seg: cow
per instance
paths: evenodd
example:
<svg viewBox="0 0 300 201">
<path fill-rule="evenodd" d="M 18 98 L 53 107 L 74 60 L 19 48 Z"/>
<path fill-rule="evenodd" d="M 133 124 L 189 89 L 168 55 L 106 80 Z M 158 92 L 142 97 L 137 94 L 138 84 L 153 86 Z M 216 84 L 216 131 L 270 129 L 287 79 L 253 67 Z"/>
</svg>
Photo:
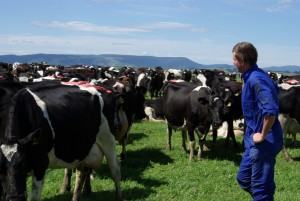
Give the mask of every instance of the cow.
<svg viewBox="0 0 300 201">
<path fill-rule="evenodd" d="M 229 146 L 229 139 L 231 138 L 235 147 L 238 151 L 240 149 L 238 144 L 236 141 L 235 137 L 233 124 L 235 120 L 239 120 L 243 119 L 243 115 L 241 102 L 242 82 L 238 82 L 233 80 L 227 79 L 225 74 L 221 71 L 202 70 L 203 75 L 205 76 L 206 80 L 202 78 L 215 94 L 219 94 L 220 101 L 217 107 L 219 107 L 220 115 L 222 123 L 225 122 L 227 123 L 227 134 L 225 142 L 225 146 Z M 217 131 L 215 126 L 213 129 L 213 141 L 215 145 L 217 135 Z"/>
<path fill-rule="evenodd" d="M 278 118 L 282 127 L 284 138 L 284 145 L 282 150 L 285 158 L 288 161 L 293 161 L 286 148 L 286 140 L 287 134 L 291 134 L 292 136 L 292 140 L 291 145 L 295 147 L 296 145 L 296 134 L 300 132 L 300 126 L 296 119 L 290 117 L 289 114 L 279 114 L 279 116 Z"/>
<path fill-rule="evenodd" d="M 120 159 L 123 160 L 126 158 L 126 148 L 128 136 L 130 130 L 132 125 L 135 112 L 133 107 L 135 106 L 135 97 L 133 92 L 130 87 L 130 84 L 125 82 L 130 82 L 130 79 L 125 77 L 121 77 L 121 80 L 106 80 L 102 82 L 96 82 L 92 85 L 86 82 L 67 82 L 64 84 L 79 85 L 84 86 L 95 87 L 98 91 L 104 95 L 104 104 L 111 104 L 111 100 L 110 97 L 106 98 L 108 94 L 109 95 L 122 96 L 119 103 L 118 101 L 115 105 L 116 109 L 115 112 L 118 112 L 113 116 L 115 117 L 114 122 L 114 126 L 122 126 L 123 130 L 115 134 L 115 138 L 122 146 L 122 151 L 120 155 Z M 59 192 L 63 193 L 71 190 L 71 178 L 73 170 L 71 169 L 65 169 L 64 179 Z M 85 171 L 85 180 L 83 189 L 82 194 L 90 194 L 91 192 L 90 176 L 92 173 L 92 168 L 86 168 L 82 171 Z M 119 117 L 123 117 L 118 114 L 120 108 L 125 112 L 126 118 L 125 120 Z M 80 193 L 78 189 L 74 189 L 75 195 Z M 110 113 L 113 111 L 108 111 L 106 112 Z M 126 126 L 122 125 L 126 124 Z"/>
<path fill-rule="evenodd" d="M 160 92 L 163 86 L 165 78 L 165 74 L 164 74 L 163 70 L 157 67 L 156 69 L 151 71 L 149 75 L 151 79 L 150 82 L 150 86 L 149 90 L 151 99 L 160 97 L 162 95 L 158 92 Z"/>
<path fill-rule="evenodd" d="M 49 168 L 76 168 L 80 174 L 84 166 L 95 168 L 99 166 L 104 156 L 105 156 L 109 165 L 115 185 L 117 200 L 123 200 L 121 189 L 121 174 L 119 161 L 116 155 L 114 134 L 121 128 L 115 128 L 114 121 L 114 113 L 110 112 L 116 109 L 114 104 L 118 99 L 111 99 L 111 104 L 104 104 L 104 97 L 94 87 L 86 87 L 75 85 L 65 85 L 58 82 L 44 82 L 29 87 L 18 89 L 14 89 L 10 87 L 0 87 L 1 114 L 0 131 L 0 175 L 1 185 L 3 189 L 1 197 L 7 200 L 26 200 L 26 179 L 28 174 L 32 172 L 32 187 L 31 200 L 41 200 L 41 192 L 45 175 L 45 171 Z M 75 188 L 81 188 L 82 184 L 83 175 L 76 180 Z M 78 200 L 80 195 L 73 193 L 73 200 Z M 11 94 L 15 94 L 9 99 L 5 98 Z"/>
<path fill-rule="evenodd" d="M 149 121 L 153 121 L 157 122 L 164 121 L 165 117 L 163 110 L 163 98 L 161 97 L 156 99 L 150 100 L 145 100 L 144 105 L 145 118 L 149 120 Z"/>
<path fill-rule="evenodd" d="M 296 120 L 299 125 L 300 121 L 300 85 L 296 85 L 296 86 L 284 83 L 279 85 L 280 89 L 278 99 L 279 97 L 279 111 L 281 114 L 288 115 L 288 117 Z M 286 160 L 291 161 L 291 157 L 288 154 L 286 150 L 284 144 L 283 151 L 284 151 Z M 286 131 L 283 126 L 283 132 L 287 132 Z"/>
<path fill-rule="evenodd" d="M 219 121 L 218 112 L 212 109 L 217 109 L 217 107 L 214 107 L 214 100 L 220 100 L 216 97 L 213 98 L 211 88 L 203 86 L 198 86 L 194 84 L 186 82 L 170 82 L 164 87 L 163 98 L 163 108 L 165 116 L 167 123 L 167 137 L 168 135 L 167 149 L 170 150 L 172 149 L 171 143 L 172 129 L 182 131 L 182 147 L 186 152 L 186 132 L 188 132 L 189 139 L 190 143 L 190 149 L 189 160 L 194 160 L 194 155 L 195 141 L 194 132 L 195 130 L 199 138 L 199 147 L 197 156 L 199 160 L 202 158 L 202 154 L 204 145 L 205 138 L 208 132 L 211 125 L 215 126 L 219 126 L 221 122 Z"/>
<path fill-rule="evenodd" d="M 169 70 L 165 71 L 165 78 L 164 82 L 166 82 L 170 80 L 175 80 L 179 79 L 182 80 L 182 70 L 178 69 L 167 69 Z"/>
</svg>

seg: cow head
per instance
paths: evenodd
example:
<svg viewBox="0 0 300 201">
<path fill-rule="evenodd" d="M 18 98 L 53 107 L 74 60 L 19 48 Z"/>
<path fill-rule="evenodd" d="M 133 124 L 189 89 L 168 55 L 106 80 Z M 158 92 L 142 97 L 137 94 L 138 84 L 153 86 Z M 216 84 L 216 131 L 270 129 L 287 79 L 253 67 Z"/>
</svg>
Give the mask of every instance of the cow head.
<svg viewBox="0 0 300 201">
<path fill-rule="evenodd" d="M 211 89 L 208 87 L 201 86 L 196 88 L 200 93 L 201 94 L 198 99 L 198 102 L 203 105 L 206 104 L 208 109 L 211 114 L 212 120 L 212 126 L 217 127 L 218 127 L 222 124 L 221 117 L 221 111 L 223 107 L 224 103 L 223 101 L 218 94 L 213 94 Z"/>
<path fill-rule="evenodd" d="M 221 89 L 220 96 L 223 98 L 224 102 L 224 107 L 223 114 L 224 116 L 230 114 L 228 113 L 233 112 L 232 109 L 232 104 L 236 104 L 234 103 L 237 102 L 238 99 L 240 99 L 242 90 L 239 89 L 233 90 L 229 87 L 225 87 Z"/>
<path fill-rule="evenodd" d="M 26 180 L 27 174 L 31 171 L 29 158 L 28 157 L 28 150 L 37 143 L 37 139 L 39 138 L 40 133 L 40 129 L 30 134 L 26 137 L 22 139 L 10 138 L 5 138 L 1 140 L 0 147 L 0 178 L 2 189 L 1 198 L 8 201 L 26 201 Z"/>
<path fill-rule="evenodd" d="M 209 108 L 211 112 L 213 117 L 213 121 L 212 126 L 217 128 L 222 125 L 222 117 L 224 105 L 224 101 L 223 100 L 220 96 L 219 94 L 214 94 L 210 96 L 209 103 Z"/>
</svg>

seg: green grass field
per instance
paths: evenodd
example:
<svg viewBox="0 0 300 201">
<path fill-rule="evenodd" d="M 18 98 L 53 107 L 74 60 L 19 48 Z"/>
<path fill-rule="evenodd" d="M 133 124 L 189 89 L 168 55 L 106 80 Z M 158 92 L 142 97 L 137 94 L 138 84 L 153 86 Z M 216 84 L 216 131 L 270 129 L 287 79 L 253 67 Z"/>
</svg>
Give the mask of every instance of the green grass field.
<svg viewBox="0 0 300 201">
<path fill-rule="evenodd" d="M 127 146 L 128 156 L 126 160 L 121 162 L 122 180 L 122 188 L 124 199 L 135 201 L 189 201 L 193 200 L 210 201 L 240 201 L 251 200 L 250 196 L 239 188 L 236 180 L 236 176 L 242 156 L 242 151 L 237 152 L 230 141 L 230 147 L 224 147 L 224 139 L 218 138 L 216 146 L 212 150 L 212 136 L 207 136 L 207 143 L 210 149 L 204 152 L 204 160 L 191 162 L 188 159 L 188 154 L 181 149 L 181 136 L 180 132 L 174 132 L 172 140 L 173 150 L 169 151 L 165 150 L 167 140 L 165 123 L 151 122 L 141 122 L 139 123 L 134 123 L 129 138 L 129 142 Z M 275 174 L 275 178 L 277 186 L 275 196 L 275 200 L 280 201 L 300 201 L 300 193 L 299 189 L 300 185 L 300 149 L 288 147 L 289 151 L 295 162 L 286 162 L 282 153 L 278 154 Z M 94 171 L 95 178 L 92 182 L 92 187 L 93 193 L 88 197 L 83 197 L 81 201 L 97 201 L 95 200 L 109 201 L 115 199 L 114 188 L 106 162 L 105 160 L 101 167 Z M 72 193 L 59 194 L 59 190 L 63 177 L 63 170 L 48 170 L 42 195 L 43 201 L 62 201 L 71 200 Z M 29 190 L 31 185 L 30 177 L 27 182 Z M 242 137 L 236 138 L 241 146 Z M 122 146 L 117 145 L 118 155 Z M 286 140 L 289 144 L 290 139 Z"/>
</svg>

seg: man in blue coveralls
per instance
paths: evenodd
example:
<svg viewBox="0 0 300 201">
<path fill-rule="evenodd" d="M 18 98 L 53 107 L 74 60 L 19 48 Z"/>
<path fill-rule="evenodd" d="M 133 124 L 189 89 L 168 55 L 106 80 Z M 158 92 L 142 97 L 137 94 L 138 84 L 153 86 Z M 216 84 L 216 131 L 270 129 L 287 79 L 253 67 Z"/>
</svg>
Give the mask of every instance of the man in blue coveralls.
<svg viewBox="0 0 300 201">
<path fill-rule="evenodd" d="M 278 99 L 278 95 L 279 89 L 275 82 L 261 69 L 256 65 L 258 54 L 256 49 L 251 43 L 245 42 L 240 42 L 235 45 L 232 50 L 233 58 L 233 63 L 241 74 L 244 82 L 242 93 L 242 107 L 246 125 L 246 129 L 244 135 L 244 140 L 245 150 L 237 177 L 238 182 L 242 189 L 250 193 L 254 201 L 270 201 L 275 200 L 273 196 L 275 191 L 274 172 L 277 154 L 281 151 L 283 144 L 283 135 L 281 126 L 278 117 L 279 110 Z"/>
</svg>

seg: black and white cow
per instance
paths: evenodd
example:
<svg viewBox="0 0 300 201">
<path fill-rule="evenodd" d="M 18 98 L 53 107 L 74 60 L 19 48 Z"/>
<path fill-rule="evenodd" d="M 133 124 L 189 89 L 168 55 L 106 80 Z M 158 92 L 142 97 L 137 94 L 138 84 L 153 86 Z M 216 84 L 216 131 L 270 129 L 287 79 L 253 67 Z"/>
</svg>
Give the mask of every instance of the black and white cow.
<svg viewBox="0 0 300 201">
<path fill-rule="evenodd" d="M 287 121 L 292 121 L 296 120 L 298 124 L 300 124 L 300 85 L 293 86 L 285 83 L 282 84 L 278 86 L 280 86 L 280 90 L 278 98 L 279 98 L 279 112 L 285 116 L 288 116 L 286 117 L 280 117 L 280 120 L 282 124 L 284 135 L 285 138 L 288 130 L 289 122 Z M 284 144 L 283 150 L 286 160 L 291 161 L 292 161 L 292 159 L 288 153 Z M 299 125 L 293 125 L 295 126 L 293 127 L 299 128 Z M 300 130 L 297 131 L 300 132 Z"/>
<path fill-rule="evenodd" d="M 65 85 L 55 82 L 43 82 L 34 86 L 14 90 L 10 87 L 0 86 L 1 115 L 0 140 L 0 175 L 1 185 L 3 189 L 1 197 L 7 200 L 16 200 L 21 201 L 26 200 L 26 179 L 28 174 L 31 173 L 33 186 L 31 194 L 31 200 L 41 200 L 41 194 L 46 168 L 76 168 L 80 172 L 84 166 L 95 168 L 99 166 L 104 156 L 105 156 L 109 165 L 115 185 L 117 200 L 123 200 L 120 183 L 121 177 L 120 165 L 116 154 L 114 133 L 121 128 L 116 128 L 113 123 L 115 118 L 112 112 L 116 108 L 113 103 L 117 101 L 113 95 L 110 104 L 104 104 L 104 97 L 94 87 L 73 86 Z M 76 183 L 75 189 L 81 188 L 84 177 L 83 174 Z M 80 195 L 74 193 L 73 200 L 78 200 Z M 13 98 L 5 99 L 14 93 Z"/>
<path fill-rule="evenodd" d="M 123 128 L 114 135 L 116 140 L 122 145 L 122 150 L 120 156 L 121 160 L 124 160 L 126 157 L 126 148 L 128 136 L 134 119 L 136 102 L 134 92 L 131 88 L 130 79 L 125 77 L 120 77 L 120 80 L 111 79 L 100 82 L 95 82 L 94 85 L 84 82 L 75 82 L 71 83 L 67 82 L 66 84 L 94 87 L 102 94 L 105 104 L 112 104 L 111 97 L 112 95 L 118 97 L 120 96 L 119 100 L 114 107 L 117 108 L 113 111 L 104 111 L 111 115 L 115 111 L 114 118 L 114 126 Z M 63 182 L 59 192 L 63 193 L 71 190 L 71 183 L 72 169 L 66 169 L 65 172 Z M 86 176 L 84 185 L 82 194 L 91 194 L 90 174 L 92 173 L 92 169 L 90 168 L 88 169 L 84 169 L 86 172 Z M 125 118 L 119 115 L 120 109 L 124 112 L 127 118 Z M 79 193 L 76 188 L 74 193 Z"/>
<path fill-rule="evenodd" d="M 146 119 L 148 119 L 150 121 L 164 121 L 165 117 L 163 109 L 163 99 L 161 96 L 160 98 L 149 100 L 145 100 L 144 105 L 144 110 Z"/>
<path fill-rule="evenodd" d="M 188 132 L 189 139 L 190 143 L 190 152 L 189 159 L 192 160 L 194 159 L 194 153 L 195 143 L 194 130 L 198 134 L 199 140 L 198 159 L 202 158 L 203 147 L 205 138 L 208 132 L 211 125 L 215 126 L 219 126 L 220 123 L 218 115 L 218 111 L 212 110 L 218 108 L 213 106 L 214 100 L 218 100 L 213 97 L 211 89 L 208 87 L 202 86 L 198 86 L 194 84 L 186 82 L 179 82 L 173 83 L 171 82 L 166 85 L 164 89 L 163 100 L 163 106 L 165 117 L 167 121 L 167 128 L 168 140 L 167 149 L 172 149 L 171 143 L 172 129 L 182 131 L 182 148 L 186 151 L 186 132 Z"/>
<path fill-rule="evenodd" d="M 241 100 L 242 84 L 241 82 L 233 81 L 221 81 L 218 79 L 213 81 L 211 87 L 214 92 L 218 94 L 222 100 L 218 107 L 220 107 L 220 111 L 221 111 L 220 115 L 222 120 L 222 122 L 227 122 L 228 125 L 227 130 L 227 137 L 226 135 L 225 145 L 228 146 L 229 144 L 229 139 L 231 138 L 237 150 L 239 150 L 239 146 L 235 139 L 234 128 L 233 123 L 234 125 L 234 121 L 243 119 L 243 116 Z M 213 135 L 213 142 L 216 142 L 217 134 L 216 130 Z"/>
</svg>

